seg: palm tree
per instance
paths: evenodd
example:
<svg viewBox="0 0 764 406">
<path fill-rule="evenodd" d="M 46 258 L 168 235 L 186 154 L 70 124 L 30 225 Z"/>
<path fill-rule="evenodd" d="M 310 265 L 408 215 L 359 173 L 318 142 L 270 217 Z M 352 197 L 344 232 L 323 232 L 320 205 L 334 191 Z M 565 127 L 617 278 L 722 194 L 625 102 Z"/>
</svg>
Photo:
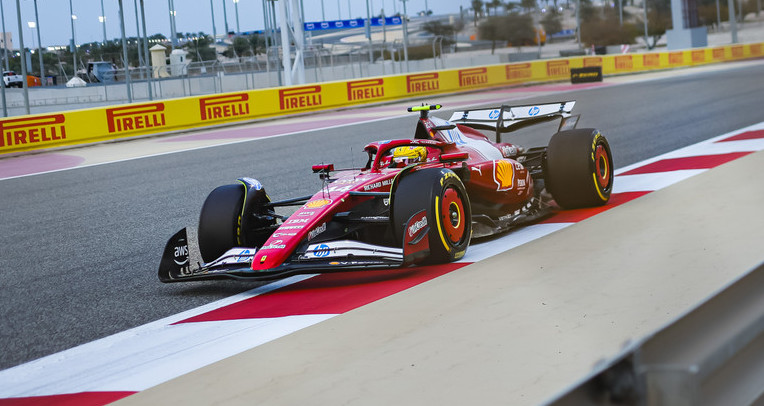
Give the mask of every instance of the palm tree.
<svg viewBox="0 0 764 406">
<path fill-rule="evenodd" d="M 497 8 L 503 5 L 503 4 L 502 0 L 491 0 L 490 2 L 486 3 L 486 7 L 493 7 L 494 9 L 494 14 L 495 16 L 498 15 Z"/>
<path fill-rule="evenodd" d="M 477 26 L 478 15 L 482 12 L 483 4 L 484 3 L 480 0 L 472 0 L 471 3 L 472 8 L 474 12 L 474 25 Z"/>
</svg>

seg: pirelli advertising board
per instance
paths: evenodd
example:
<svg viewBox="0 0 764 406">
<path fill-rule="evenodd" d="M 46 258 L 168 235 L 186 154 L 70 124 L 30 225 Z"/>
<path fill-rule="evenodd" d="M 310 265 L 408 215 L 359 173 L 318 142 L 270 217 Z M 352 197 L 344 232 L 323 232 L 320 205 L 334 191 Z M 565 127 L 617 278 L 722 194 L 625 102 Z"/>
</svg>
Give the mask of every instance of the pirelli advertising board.
<svg viewBox="0 0 764 406">
<path fill-rule="evenodd" d="M 635 54 L 587 56 L 423 72 L 276 88 L 261 89 L 204 96 L 182 98 L 48 114 L 12 117 L 0 120 L 0 154 L 59 147 L 204 127 L 262 118 L 401 99 L 415 99 L 436 94 L 478 90 L 484 88 L 534 82 L 571 80 L 571 75 L 601 69 L 602 76 L 610 75 L 764 57 L 764 43 L 754 43 L 676 51 Z"/>
</svg>

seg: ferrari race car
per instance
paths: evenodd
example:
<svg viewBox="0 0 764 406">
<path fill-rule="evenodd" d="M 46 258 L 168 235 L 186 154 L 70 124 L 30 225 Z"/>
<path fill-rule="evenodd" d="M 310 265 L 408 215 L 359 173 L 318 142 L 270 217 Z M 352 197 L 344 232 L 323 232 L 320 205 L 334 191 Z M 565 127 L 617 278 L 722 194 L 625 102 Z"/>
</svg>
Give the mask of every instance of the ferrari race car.
<svg viewBox="0 0 764 406">
<path fill-rule="evenodd" d="M 579 116 L 571 114 L 575 101 L 552 103 L 454 112 L 448 121 L 430 116 L 429 111 L 439 109 L 440 105 L 426 105 L 408 108 L 420 113 L 413 138 L 373 142 L 364 147 L 369 159 L 362 168 L 337 169 L 330 163 L 311 167 L 324 183 L 316 194 L 273 202 L 257 179 L 242 177 L 237 183 L 218 187 L 209 194 L 202 207 L 197 231 L 188 226 L 171 237 L 165 248 L 158 275 L 161 282 L 172 282 L 227 278 L 268 280 L 296 274 L 354 270 L 399 268 L 417 264 L 445 263 L 463 258 L 472 239 L 490 236 L 540 219 L 557 210 L 603 205 L 608 201 L 613 185 L 613 162 L 608 140 L 595 129 L 575 129 Z M 560 119 L 558 130 L 545 147 L 524 148 L 500 141 L 503 134 L 526 126 Z M 290 216 L 279 215 L 276 210 L 285 206 L 300 206 Z M 485 135 L 484 131 L 496 136 L 494 141 Z"/>
</svg>

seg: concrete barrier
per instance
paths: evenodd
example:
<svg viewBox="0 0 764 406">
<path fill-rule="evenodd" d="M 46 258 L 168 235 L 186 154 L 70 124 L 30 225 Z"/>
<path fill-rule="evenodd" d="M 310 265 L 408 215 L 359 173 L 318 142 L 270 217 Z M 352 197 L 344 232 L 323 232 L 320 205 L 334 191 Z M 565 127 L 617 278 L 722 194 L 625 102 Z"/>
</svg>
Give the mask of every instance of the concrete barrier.
<svg viewBox="0 0 764 406">
<path fill-rule="evenodd" d="M 638 54 L 586 56 L 423 72 L 320 83 L 298 86 L 271 88 L 132 104 L 17 117 L 0 120 L 0 155 L 140 136 L 305 112 L 445 93 L 469 91 L 478 89 L 527 83 L 570 80 L 570 68 L 601 66 L 603 75 L 621 74 L 764 57 L 764 43 L 752 43 L 678 51 Z"/>
</svg>

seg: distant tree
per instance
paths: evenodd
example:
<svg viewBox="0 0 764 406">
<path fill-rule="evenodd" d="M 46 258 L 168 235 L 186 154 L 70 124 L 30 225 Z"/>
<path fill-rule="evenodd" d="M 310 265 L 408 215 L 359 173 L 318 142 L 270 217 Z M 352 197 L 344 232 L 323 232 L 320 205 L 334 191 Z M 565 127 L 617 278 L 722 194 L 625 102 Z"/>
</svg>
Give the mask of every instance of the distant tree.
<svg viewBox="0 0 764 406">
<path fill-rule="evenodd" d="M 505 38 L 510 44 L 518 47 L 533 44 L 536 39 L 536 35 L 533 24 L 533 19 L 530 14 L 511 13 L 503 17 L 502 27 Z"/>
<path fill-rule="evenodd" d="M 595 45 L 600 46 L 627 44 L 634 43 L 634 38 L 640 34 L 638 28 L 634 23 L 624 22 L 621 26 L 617 10 L 612 8 L 606 8 L 601 12 L 590 18 L 583 25 L 581 38 L 583 43 L 589 46 Z"/>
<path fill-rule="evenodd" d="M 504 39 L 501 30 L 501 21 L 496 17 L 489 17 L 478 26 L 478 34 L 480 38 L 484 40 L 488 40 L 492 41 L 492 54 L 494 54 L 496 45 L 496 41 L 500 41 Z"/>
<path fill-rule="evenodd" d="M 498 16 L 498 7 L 504 6 L 502 0 L 492 0 L 488 2 L 486 2 L 486 9 L 490 8 L 488 7 L 493 7 L 494 11 L 494 16 Z"/>
<path fill-rule="evenodd" d="M 521 0 L 520 5 L 526 12 L 527 13 L 531 12 L 532 10 L 536 8 L 536 0 Z"/>
<path fill-rule="evenodd" d="M 194 61 L 217 60 L 217 55 L 215 49 L 211 46 L 213 42 L 212 37 L 200 31 L 198 34 L 191 34 L 186 37 L 190 39 L 184 44 L 184 48 L 188 50 L 190 59 Z"/>
<path fill-rule="evenodd" d="M 645 38 L 647 49 L 653 49 L 665 33 L 668 28 L 672 26 L 671 15 L 670 0 L 647 0 L 648 16 L 647 32 L 648 38 Z M 644 24 L 642 18 L 638 18 L 638 23 L 641 28 Z"/>
<path fill-rule="evenodd" d="M 544 17 L 540 22 L 543 27 L 545 32 L 549 35 L 562 31 L 562 16 L 555 10 L 551 10 L 546 13 Z"/>
<path fill-rule="evenodd" d="M 422 25 L 422 30 L 434 36 L 443 36 L 443 45 L 449 45 L 455 43 L 455 34 L 463 28 L 461 24 L 458 21 L 454 24 L 447 24 L 438 20 L 433 21 L 428 21 Z"/>
<path fill-rule="evenodd" d="M 483 3 L 481 0 L 472 0 L 471 2 L 471 6 L 474 12 L 474 25 L 477 26 L 477 22 L 480 14 L 482 13 Z"/>
<path fill-rule="evenodd" d="M 518 47 L 534 43 L 536 36 L 533 25 L 533 20 L 531 16 L 527 14 L 511 13 L 504 16 L 494 16 L 487 19 L 477 28 L 481 39 L 492 41 L 492 55 L 495 51 L 496 41 L 508 41 L 509 43 Z"/>
</svg>

